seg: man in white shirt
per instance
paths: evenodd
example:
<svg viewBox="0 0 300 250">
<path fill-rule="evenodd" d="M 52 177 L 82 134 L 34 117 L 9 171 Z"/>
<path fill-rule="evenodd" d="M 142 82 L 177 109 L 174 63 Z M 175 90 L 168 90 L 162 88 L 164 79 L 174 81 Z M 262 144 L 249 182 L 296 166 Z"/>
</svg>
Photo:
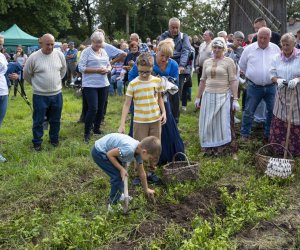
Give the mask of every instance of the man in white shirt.
<svg viewBox="0 0 300 250">
<path fill-rule="evenodd" d="M 257 42 L 253 43 L 245 48 L 240 60 L 239 65 L 242 71 L 244 72 L 248 82 L 247 95 L 243 117 L 241 131 L 241 136 L 245 139 L 249 138 L 251 132 L 251 128 L 254 117 L 254 113 L 261 100 L 265 101 L 267 109 L 267 117 L 264 132 L 264 136 L 265 140 L 268 140 L 270 131 L 270 126 L 272 118 L 276 90 L 277 86 L 272 83 L 269 74 L 272 58 L 280 52 L 280 50 L 278 46 L 270 42 L 271 34 L 271 29 L 264 27 L 259 29 L 257 36 L 258 38 Z"/>
<path fill-rule="evenodd" d="M 54 146 L 58 146 L 59 140 L 60 122 L 63 102 L 62 93 L 62 84 L 61 80 L 64 76 L 66 72 L 66 61 L 62 52 L 58 50 L 53 50 L 55 39 L 51 34 L 44 34 L 41 39 L 41 49 L 33 53 L 26 62 L 24 68 L 24 77 L 26 81 L 32 84 L 33 94 L 33 125 L 32 129 L 33 133 L 33 143 L 35 151 L 40 151 L 42 142 L 43 132 L 43 124 L 45 116 L 47 116 L 50 126 L 49 133 L 50 143 Z"/>
</svg>

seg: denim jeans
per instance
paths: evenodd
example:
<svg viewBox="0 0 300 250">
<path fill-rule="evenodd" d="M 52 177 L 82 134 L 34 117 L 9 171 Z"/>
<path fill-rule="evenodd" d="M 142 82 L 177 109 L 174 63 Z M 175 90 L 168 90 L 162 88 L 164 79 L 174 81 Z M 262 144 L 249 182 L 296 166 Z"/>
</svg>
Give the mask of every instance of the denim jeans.
<svg viewBox="0 0 300 250">
<path fill-rule="evenodd" d="M 39 145 L 42 143 L 43 131 L 43 124 L 45 116 L 47 115 L 50 127 L 49 132 L 49 137 L 51 142 L 58 142 L 59 138 L 60 124 L 61 115 L 62 111 L 63 101 L 62 93 L 51 96 L 44 96 L 33 94 L 33 125 L 32 129 L 33 133 L 33 141 L 32 139 L 33 144 Z"/>
<path fill-rule="evenodd" d="M 109 90 L 109 93 L 111 96 L 114 95 L 115 91 L 116 88 L 117 90 L 117 92 L 119 96 L 123 96 L 123 92 L 124 84 L 123 80 L 117 80 L 116 78 L 120 76 L 118 75 L 113 75 L 112 74 L 111 79 Z"/>
<path fill-rule="evenodd" d="M 109 87 L 108 85 L 107 87 L 99 88 L 95 88 L 85 87 L 83 93 L 85 99 L 87 103 L 87 112 L 85 118 L 85 132 L 84 130 L 85 135 L 89 135 L 92 127 L 94 123 L 94 131 L 100 130 L 100 126 L 101 120 L 104 114 L 104 108 L 106 100 Z"/>
<path fill-rule="evenodd" d="M 254 113 L 261 100 L 265 100 L 267 111 L 266 122 L 264 130 L 264 137 L 269 138 L 270 131 L 270 127 L 272 118 L 274 104 L 276 91 L 276 85 L 272 84 L 266 86 L 262 86 L 256 85 L 249 81 L 248 80 L 247 95 L 245 106 L 245 109 L 243 113 L 241 132 L 241 135 L 247 137 L 251 134 L 251 128 L 254 117 Z"/>
<path fill-rule="evenodd" d="M 121 177 L 120 171 L 110 162 L 105 153 L 102 153 L 96 150 L 95 146 L 94 146 L 91 153 L 94 161 L 110 178 L 111 189 L 109 197 L 109 201 L 111 205 L 119 201 L 121 195 L 124 191 L 124 184 Z"/>
<path fill-rule="evenodd" d="M 0 96 L 0 127 L 2 123 L 6 113 L 8 104 L 8 95 L 2 95 L 4 96 Z"/>
</svg>

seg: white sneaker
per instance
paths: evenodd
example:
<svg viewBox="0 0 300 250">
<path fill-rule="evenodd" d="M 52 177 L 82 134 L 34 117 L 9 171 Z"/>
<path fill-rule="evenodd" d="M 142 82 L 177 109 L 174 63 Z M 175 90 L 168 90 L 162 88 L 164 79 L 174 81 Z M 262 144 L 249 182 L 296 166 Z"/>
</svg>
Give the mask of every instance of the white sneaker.
<svg viewBox="0 0 300 250">
<path fill-rule="evenodd" d="M 0 153 L 0 163 L 3 163 L 7 161 L 5 157 L 3 157 Z"/>
<path fill-rule="evenodd" d="M 124 201 L 125 200 L 125 196 L 124 193 L 122 193 L 120 198 L 119 201 Z M 129 201 L 131 201 L 133 198 L 134 197 L 128 196 Z"/>
<path fill-rule="evenodd" d="M 123 209 L 122 205 L 119 203 L 113 205 L 112 204 L 108 204 L 108 208 L 107 209 L 108 213 L 114 213 L 120 211 L 124 210 Z"/>
<path fill-rule="evenodd" d="M 234 117 L 234 123 L 237 124 L 241 122 L 241 120 L 236 117 Z"/>
<path fill-rule="evenodd" d="M 186 106 L 182 106 L 182 110 L 185 111 L 187 110 Z"/>
</svg>

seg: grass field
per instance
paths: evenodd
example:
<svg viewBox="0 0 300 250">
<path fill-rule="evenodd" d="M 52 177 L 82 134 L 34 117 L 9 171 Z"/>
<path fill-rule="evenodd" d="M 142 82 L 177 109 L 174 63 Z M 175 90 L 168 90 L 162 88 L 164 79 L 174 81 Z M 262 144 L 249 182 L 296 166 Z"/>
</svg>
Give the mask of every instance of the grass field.
<svg viewBox="0 0 300 250">
<path fill-rule="evenodd" d="M 44 136 L 43 149 L 40 153 L 32 149 L 31 111 L 19 95 L 16 100 L 10 100 L 8 111 L 0 131 L 0 151 L 9 161 L 0 165 L 0 249 L 300 249 L 300 211 L 299 160 L 296 160 L 296 171 L 294 176 L 284 180 L 275 180 L 262 176 L 255 168 L 255 152 L 263 145 L 260 139 L 254 139 L 240 146 L 239 161 L 232 160 L 231 156 L 211 157 L 204 157 L 200 151 L 198 135 L 198 113 L 194 111 L 193 103 L 188 103 L 188 110 L 181 115 L 179 127 L 189 159 L 200 163 L 200 178 L 196 181 L 154 187 L 156 192 L 156 204 L 149 203 L 143 195 L 141 187 L 135 188 L 130 185 L 129 193 L 134 197 L 129 206 L 133 209 L 127 216 L 120 212 L 107 214 L 107 199 L 109 191 L 109 180 L 93 162 L 90 155 L 91 146 L 98 137 L 93 137 L 89 145 L 83 144 L 83 124 L 77 123 L 81 109 L 81 99 L 74 96 L 74 90 L 63 89 L 64 101 L 59 147 L 55 148 L 48 142 L 47 130 Z M 105 133 L 115 132 L 119 126 L 123 97 L 110 97 L 108 111 L 103 129 Z M 31 101 L 31 88 L 26 84 L 26 91 Z M 197 89 L 194 83 L 193 96 Z"/>
</svg>

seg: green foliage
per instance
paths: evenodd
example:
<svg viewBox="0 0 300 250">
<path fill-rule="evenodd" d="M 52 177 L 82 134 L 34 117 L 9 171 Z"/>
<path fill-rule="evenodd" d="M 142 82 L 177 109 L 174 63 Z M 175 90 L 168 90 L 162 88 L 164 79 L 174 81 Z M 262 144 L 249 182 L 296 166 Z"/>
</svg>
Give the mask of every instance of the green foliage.
<svg viewBox="0 0 300 250">
<path fill-rule="evenodd" d="M 258 221 L 272 218 L 286 204 L 282 194 L 291 181 L 297 180 L 298 170 L 294 179 L 284 180 L 273 180 L 263 177 L 258 177 L 254 167 L 254 153 L 260 145 L 256 140 L 240 150 L 238 162 L 232 160 L 231 156 L 224 156 L 215 158 L 203 156 L 200 150 L 198 136 L 198 113 L 194 112 L 193 102 L 189 102 L 186 112 L 181 114 L 179 127 L 185 146 L 185 152 L 191 161 L 197 161 L 200 165 L 200 178 L 196 181 L 169 184 L 165 187 L 155 187 L 157 206 L 148 204 L 141 187 L 133 189 L 131 183 L 129 192 L 134 198 L 129 205 L 133 210 L 125 217 L 122 212 L 107 215 L 107 199 L 110 189 L 109 179 L 96 165 L 89 154 L 93 143 L 99 137 L 93 137 L 90 144 L 86 145 L 82 142 L 83 132 L 83 125 L 76 122 L 81 112 L 81 99 L 75 97 L 73 90 L 63 88 L 64 104 L 61 128 L 61 138 L 59 147 L 53 148 L 48 142 L 48 131 L 45 131 L 42 152 L 35 152 L 32 148 L 32 115 L 29 108 L 19 96 L 14 100 L 10 100 L 8 111 L 1 128 L 1 152 L 9 161 L 0 165 L 0 249 L 114 249 L 110 246 L 116 243 L 133 241 L 139 249 L 224 249 L 232 247 L 231 237 Z M 204 187 L 220 186 L 219 180 L 224 177 L 233 182 L 238 181 L 240 185 L 235 193 L 231 193 L 225 188 L 221 188 L 222 201 L 226 206 L 226 213 L 217 216 L 214 207 L 209 207 L 212 216 L 205 219 L 196 214 L 190 228 L 162 219 L 158 210 L 161 203 L 181 203 L 185 197 L 194 192 L 201 192 Z M 117 131 L 124 97 L 109 97 L 108 109 L 103 130 L 108 133 Z M 155 237 L 139 236 L 139 229 L 141 224 L 158 218 L 164 222 L 162 233 Z M 30 86 L 25 85 L 28 97 L 32 94 Z M 195 96 L 197 84 L 194 76 L 193 92 Z M 240 179 L 234 180 L 236 174 Z M 300 241 L 298 232 L 298 246 Z M 297 166 L 300 160 L 296 159 Z"/>
<path fill-rule="evenodd" d="M 300 1 L 298 0 L 287 0 L 287 17 L 290 18 L 300 18 Z"/>
<path fill-rule="evenodd" d="M 2 30 L 5 30 L 15 23 L 21 28 L 25 31 L 35 36 L 39 37 L 46 33 L 52 33 L 56 38 L 62 30 L 67 30 L 70 26 L 70 22 L 68 16 L 71 12 L 70 4 L 68 0 L 32 0 L 24 1 L 20 0 L 18 1 L 3 1 L 6 3 L 2 3 L 2 6 L 7 6 L 3 8 L 0 8 L 3 14 L 1 16 Z"/>
<path fill-rule="evenodd" d="M 215 216 L 212 222 L 206 221 L 200 217 L 196 217 L 193 223 L 194 229 L 191 239 L 184 241 L 182 249 L 230 249 L 231 247 L 230 237 L 240 231 L 246 226 L 252 225 L 258 221 L 272 217 L 281 209 L 286 206 L 282 190 L 279 185 L 271 181 L 266 177 L 258 179 L 252 177 L 243 188 L 237 191 L 233 195 L 229 194 L 227 188 L 220 188 L 222 200 L 226 206 L 226 216 L 223 218 Z"/>
</svg>

